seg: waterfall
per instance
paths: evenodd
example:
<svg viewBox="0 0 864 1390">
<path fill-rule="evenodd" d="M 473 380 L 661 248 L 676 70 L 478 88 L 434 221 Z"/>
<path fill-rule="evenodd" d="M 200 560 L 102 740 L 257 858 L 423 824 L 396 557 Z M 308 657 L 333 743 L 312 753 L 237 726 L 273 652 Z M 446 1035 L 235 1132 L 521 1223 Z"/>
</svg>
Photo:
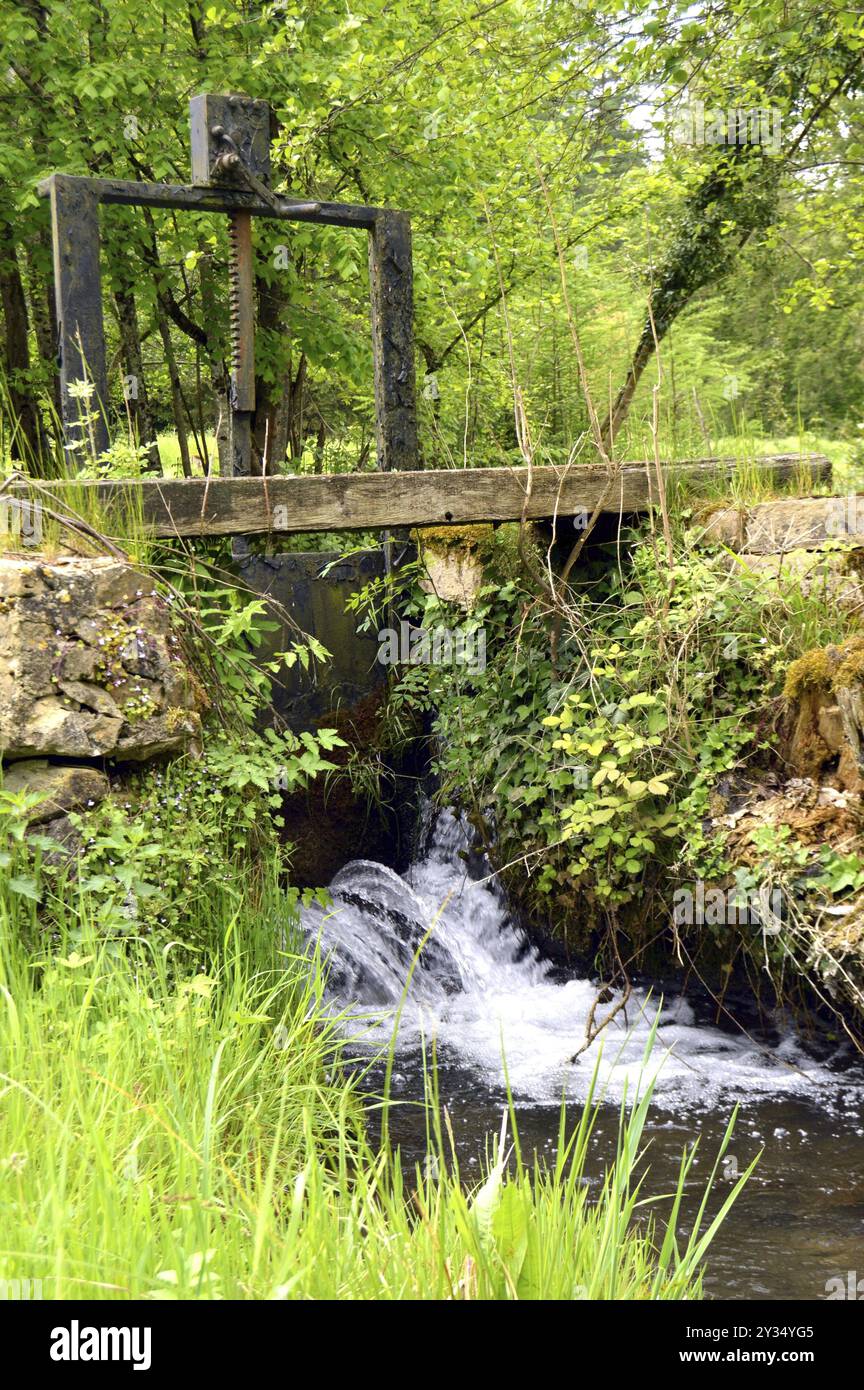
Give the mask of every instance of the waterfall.
<svg viewBox="0 0 864 1390">
<path fill-rule="evenodd" d="M 352 1037 L 372 1046 L 387 1042 L 417 947 L 429 936 L 417 960 L 400 1021 L 397 1050 L 407 1058 L 435 1036 L 440 1058 L 471 1070 L 488 1086 L 501 1086 L 505 1069 L 519 1103 L 556 1103 L 564 1094 L 576 1100 L 586 1096 L 596 1064 L 599 1090 L 611 1102 L 633 1093 L 640 1078 L 656 1077 L 655 1101 L 670 1108 L 713 1106 L 725 1098 L 744 1101 L 783 1096 L 809 1097 L 828 1107 L 841 1088 L 849 1103 L 851 1078 L 810 1057 L 791 1033 L 772 1045 L 698 1022 L 691 1006 L 683 997 L 661 1002 L 644 990 L 634 989 L 626 1007 L 575 1064 L 570 1059 L 584 1041 L 587 1018 L 598 991 L 595 980 L 565 977 L 538 956 L 512 921 L 505 896 L 484 857 L 472 847 L 472 835 L 464 817 L 445 810 L 432 820 L 426 849 L 402 877 L 382 864 L 357 859 L 344 866 L 328 886 L 332 905 L 305 907 L 301 923 L 310 942 L 318 942 L 328 964 L 328 987 L 336 1007 L 347 1012 Z M 645 1045 L 659 1010 L 657 1039 L 647 1067 L 644 1061 Z M 615 1000 L 597 1006 L 598 1021 L 607 1015 Z"/>
</svg>

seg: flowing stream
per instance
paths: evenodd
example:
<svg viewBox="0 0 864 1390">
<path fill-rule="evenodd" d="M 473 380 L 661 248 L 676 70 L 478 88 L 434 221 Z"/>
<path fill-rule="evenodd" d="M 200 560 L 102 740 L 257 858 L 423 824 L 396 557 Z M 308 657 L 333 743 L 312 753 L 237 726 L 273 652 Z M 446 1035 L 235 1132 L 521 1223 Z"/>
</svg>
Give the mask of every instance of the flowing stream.
<svg viewBox="0 0 864 1390">
<path fill-rule="evenodd" d="M 864 1075 L 840 1045 L 835 1055 L 815 1060 L 789 1032 L 759 1038 L 701 1023 L 685 999 L 661 1001 L 638 989 L 591 1048 L 574 1062 L 597 991 L 596 981 L 570 977 L 538 958 L 513 925 L 502 892 L 460 818 L 444 811 L 428 825 L 427 848 L 403 877 L 381 864 L 360 860 L 347 864 L 330 883 L 331 906 L 306 908 L 303 927 L 327 954 L 334 1004 L 349 1013 L 352 1039 L 363 1049 L 386 1043 L 405 992 L 397 1040 L 393 1095 L 411 1102 L 422 1095 L 422 1050 L 436 1041 L 441 1094 L 454 1122 L 462 1160 L 469 1170 L 480 1161 L 486 1134 L 499 1127 L 507 1074 L 516 1101 L 523 1151 L 552 1155 L 562 1098 L 576 1106 L 588 1093 L 594 1073 L 605 1104 L 594 1137 L 597 1177 L 614 1151 L 619 1100 L 655 1080 L 647 1164 L 651 1192 L 669 1191 L 685 1146 L 701 1138 L 691 1183 L 694 1195 L 709 1170 L 734 1104 L 742 1109 L 718 1191 L 762 1149 L 761 1162 L 712 1249 L 706 1292 L 721 1298 L 825 1298 L 827 1281 L 864 1269 Z M 391 1125 L 407 1157 L 422 1158 L 426 1134 L 417 1106 L 404 1105 Z M 656 1043 L 646 1064 L 646 1040 L 659 1012 Z M 613 1005 L 612 999 L 596 1010 L 601 1020 Z"/>
</svg>

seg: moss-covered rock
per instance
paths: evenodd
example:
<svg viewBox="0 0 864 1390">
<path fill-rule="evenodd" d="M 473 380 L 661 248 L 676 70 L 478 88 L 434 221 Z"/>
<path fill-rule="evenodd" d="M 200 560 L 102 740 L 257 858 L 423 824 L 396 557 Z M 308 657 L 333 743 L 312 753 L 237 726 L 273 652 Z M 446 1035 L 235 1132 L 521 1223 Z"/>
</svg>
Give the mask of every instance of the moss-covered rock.
<svg viewBox="0 0 864 1390">
<path fill-rule="evenodd" d="M 788 667 L 784 688 L 784 697 L 789 700 L 799 699 L 807 690 L 835 691 L 864 680 L 864 635 L 855 635 L 842 644 L 813 649 L 805 653 Z"/>
<path fill-rule="evenodd" d="M 484 581 L 484 571 L 490 555 L 493 533 L 492 525 L 474 525 L 415 529 L 411 534 L 417 546 L 423 569 L 420 585 L 425 592 L 434 594 L 443 602 L 455 602 L 468 611 L 475 605 Z"/>
<path fill-rule="evenodd" d="M 66 764 L 53 764 L 44 759 L 27 759 L 12 764 L 3 771 L 3 790 L 13 795 L 24 794 L 40 800 L 23 813 L 29 824 L 42 824 L 70 811 L 88 809 L 101 802 L 108 795 L 110 788 L 108 776 L 97 767 Z"/>
<path fill-rule="evenodd" d="M 864 636 L 855 635 L 844 643 L 810 650 L 789 666 L 783 693 L 789 704 L 789 734 L 786 755 L 791 770 L 800 776 L 841 789 L 864 791 L 864 769 L 861 762 L 864 745 Z"/>
<path fill-rule="evenodd" d="M 167 602 L 156 593 L 152 580 L 122 561 L 106 558 L 69 557 L 52 561 L 6 557 L 0 559 L 0 752 L 7 760 L 35 755 L 51 755 L 75 758 L 109 757 L 136 761 L 184 750 L 197 739 L 206 698 L 185 661 Z"/>
</svg>

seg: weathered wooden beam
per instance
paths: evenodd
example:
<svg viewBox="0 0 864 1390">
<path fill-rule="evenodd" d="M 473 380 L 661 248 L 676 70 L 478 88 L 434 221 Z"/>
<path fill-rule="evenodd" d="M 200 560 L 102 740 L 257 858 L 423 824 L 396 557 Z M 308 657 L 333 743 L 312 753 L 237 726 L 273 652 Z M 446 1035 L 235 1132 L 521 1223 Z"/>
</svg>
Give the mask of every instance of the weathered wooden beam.
<svg viewBox="0 0 864 1390">
<path fill-rule="evenodd" d="M 98 179 L 81 176 L 53 174 L 38 185 L 39 196 L 50 197 L 53 180 L 62 178 L 69 184 L 75 184 L 87 189 L 99 203 L 172 208 L 196 212 L 225 213 L 235 211 L 247 211 L 259 216 L 316 224 L 371 229 L 383 210 L 376 207 L 301 199 L 277 198 L 278 209 L 251 192 L 230 186 L 149 184 L 115 179 Z"/>
<path fill-rule="evenodd" d="M 90 181 L 57 175 L 50 180 L 50 204 L 53 230 L 54 286 L 59 338 L 59 362 L 62 415 L 70 462 L 79 467 L 85 458 L 82 449 L 102 452 L 109 446 L 106 415 L 107 379 L 101 287 L 98 200 L 88 185 Z M 94 390 L 89 400 L 75 395 L 74 387 L 87 381 Z"/>
<path fill-rule="evenodd" d="M 119 529 L 124 513 L 140 518 L 156 536 L 206 536 L 352 530 L 376 530 L 410 526 L 426 526 L 555 517 L 562 528 L 577 514 L 591 511 L 604 495 L 608 478 L 603 468 L 567 467 L 462 469 L 291 477 L 276 475 L 265 478 L 153 479 L 51 483 L 38 492 L 34 485 L 17 480 L 4 489 L 5 495 L 42 496 L 47 504 L 81 510 L 83 492 L 92 494 L 102 512 L 106 531 L 115 517 Z M 603 511 L 623 514 L 645 512 L 657 498 L 652 465 L 626 465 L 618 475 L 613 492 L 603 500 Z M 667 487 L 682 481 L 696 492 L 707 485 L 712 487 L 735 470 L 735 460 L 668 466 Z M 757 467 L 780 481 L 794 477 L 802 462 L 797 455 L 762 460 Z M 816 470 L 831 471 L 827 460 L 814 459 Z"/>
<path fill-rule="evenodd" d="M 779 499 L 748 507 L 724 508 L 715 511 L 707 518 L 702 539 L 708 543 L 719 543 L 734 551 L 756 555 L 784 554 L 791 551 L 817 549 L 832 540 L 844 540 L 864 547 L 864 496 L 853 494 L 847 497 Z"/>
<path fill-rule="evenodd" d="M 387 470 L 405 470 L 417 466 L 418 452 L 413 335 L 413 285 L 411 229 L 409 216 L 399 212 L 384 212 L 375 220 L 369 236 L 369 267 L 374 374 L 374 389 L 378 467 Z"/>
</svg>

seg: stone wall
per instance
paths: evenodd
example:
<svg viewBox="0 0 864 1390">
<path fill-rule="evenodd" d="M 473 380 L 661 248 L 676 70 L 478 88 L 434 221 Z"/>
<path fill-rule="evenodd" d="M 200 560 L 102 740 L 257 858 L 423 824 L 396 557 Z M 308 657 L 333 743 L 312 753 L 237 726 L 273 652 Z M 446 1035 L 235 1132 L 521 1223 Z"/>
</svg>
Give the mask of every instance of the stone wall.
<svg viewBox="0 0 864 1390">
<path fill-rule="evenodd" d="M 151 579 L 125 562 L 109 558 L 68 557 L 55 559 L 0 557 L 0 747 L 7 793 L 30 793 L 42 799 L 29 815 L 33 822 L 65 817 L 69 811 L 94 804 L 109 792 L 107 762 L 134 762 L 195 749 L 207 696 L 184 659 L 181 638 L 167 601 L 156 593 Z"/>
</svg>

